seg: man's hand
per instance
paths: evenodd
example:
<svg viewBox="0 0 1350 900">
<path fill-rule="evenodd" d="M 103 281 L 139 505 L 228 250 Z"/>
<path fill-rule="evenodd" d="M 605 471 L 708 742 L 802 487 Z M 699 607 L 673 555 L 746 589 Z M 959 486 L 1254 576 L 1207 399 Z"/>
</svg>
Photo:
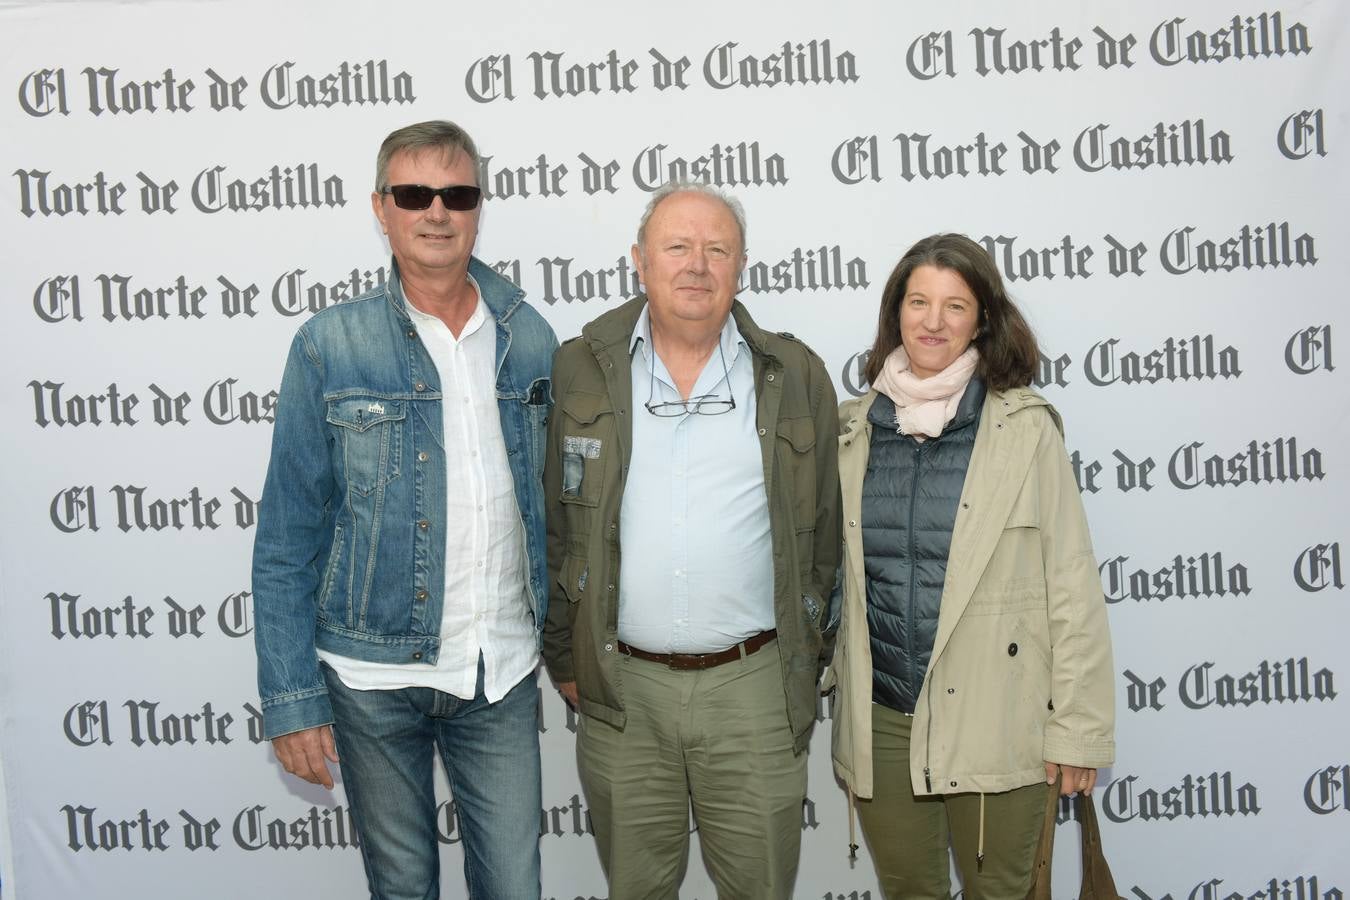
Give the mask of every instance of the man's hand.
<svg viewBox="0 0 1350 900">
<path fill-rule="evenodd" d="M 579 704 L 577 688 L 575 681 L 570 681 L 557 684 L 557 688 L 570 707 L 574 710 L 578 709 Z"/>
<path fill-rule="evenodd" d="M 1060 792 L 1062 796 L 1069 796 L 1077 792 L 1090 795 L 1095 786 L 1097 772 L 1096 768 L 1082 768 L 1068 765 L 1045 762 L 1046 785 L 1054 785 L 1062 770 L 1064 778 L 1060 786 Z"/>
<path fill-rule="evenodd" d="M 338 762 L 331 725 L 323 725 L 273 738 L 272 742 L 275 755 L 286 771 L 299 777 L 306 781 L 332 789 L 334 783 L 326 761 Z"/>
</svg>

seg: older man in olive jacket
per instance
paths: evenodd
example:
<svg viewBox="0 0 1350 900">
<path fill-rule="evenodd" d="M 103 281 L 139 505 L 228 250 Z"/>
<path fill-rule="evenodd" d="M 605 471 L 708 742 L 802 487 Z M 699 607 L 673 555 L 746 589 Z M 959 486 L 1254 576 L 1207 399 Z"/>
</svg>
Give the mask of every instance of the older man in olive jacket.
<svg viewBox="0 0 1350 900">
<path fill-rule="evenodd" d="M 550 422 L 545 467 L 551 595 L 543 655 L 561 692 L 581 711 L 577 757 L 611 897 L 675 896 L 687 851 L 691 800 L 705 860 L 720 896 L 789 898 L 796 872 L 806 779 L 805 752 L 815 716 L 826 607 L 840 553 L 835 395 L 823 363 L 799 340 L 761 330 L 733 296 L 744 264 L 744 222 L 737 203 L 703 185 L 672 185 L 653 196 L 632 251 L 647 293 L 598 318 L 557 351 L 553 373 L 557 408 Z"/>
</svg>

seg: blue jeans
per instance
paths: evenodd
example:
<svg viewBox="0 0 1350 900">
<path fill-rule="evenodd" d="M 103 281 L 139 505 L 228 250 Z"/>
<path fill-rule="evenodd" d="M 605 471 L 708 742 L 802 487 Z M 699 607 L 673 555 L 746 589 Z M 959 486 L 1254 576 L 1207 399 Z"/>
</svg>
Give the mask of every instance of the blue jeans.
<svg viewBox="0 0 1350 900">
<path fill-rule="evenodd" d="M 345 791 L 360 838 L 364 864 L 373 900 L 435 900 L 439 895 L 439 855 L 436 805 L 433 790 L 433 749 L 439 753 L 447 773 L 459 826 L 469 898 L 512 900 L 536 900 L 541 896 L 539 842 L 541 787 L 536 679 L 529 675 L 493 705 L 484 698 L 481 658 L 474 700 L 464 700 L 430 688 L 360 691 L 347 688 L 326 664 L 322 668 L 334 709 L 334 731 Z"/>
</svg>

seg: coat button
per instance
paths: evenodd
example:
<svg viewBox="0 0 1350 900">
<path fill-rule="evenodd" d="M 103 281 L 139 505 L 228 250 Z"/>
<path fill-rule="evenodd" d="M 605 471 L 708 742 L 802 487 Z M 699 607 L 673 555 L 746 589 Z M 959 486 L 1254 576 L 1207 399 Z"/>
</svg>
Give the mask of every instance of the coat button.
<svg viewBox="0 0 1350 900">
<path fill-rule="evenodd" d="M 849 523 L 849 527 L 855 527 L 858 525 L 857 524 L 856 520 L 855 520 L 850 519 L 848 525 Z"/>
<path fill-rule="evenodd" d="M 769 382 L 773 382 L 775 380 L 775 376 L 772 372 L 766 376 L 766 380 Z"/>
<path fill-rule="evenodd" d="M 957 787 L 957 781 L 950 781 L 950 786 L 954 788 Z"/>
<path fill-rule="evenodd" d="M 1054 707 L 1052 699 L 1051 701 L 1048 701 L 1047 706 L 1048 711 L 1052 711 L 1053 713 Z"/>
<path fill-rule="evenodd" d="M 1007 652 L 1010 657 L 1017 655 L 1018 650 L 1018 646 L 1016 642 L 1010 643 L 1007 649 Z"/>
<path fill-rule="evenodd" d="M 604 649 L 606 652 L 610 652 L 614 649 L 612 643 L 607 643 L 604 645 Z"/>
<path fill-rule="evenodd" d="M 758 429 L 758 435 L 763 436 L 766 434 L 766 429 L 762 427 Z"/>
<path fill-rule="evenodd" d="M 955 693 L 955 689 L 953 688 L 949 688 L 948 687 L 947 692 L 949 695 L 953 695 Z"/>
</svg>

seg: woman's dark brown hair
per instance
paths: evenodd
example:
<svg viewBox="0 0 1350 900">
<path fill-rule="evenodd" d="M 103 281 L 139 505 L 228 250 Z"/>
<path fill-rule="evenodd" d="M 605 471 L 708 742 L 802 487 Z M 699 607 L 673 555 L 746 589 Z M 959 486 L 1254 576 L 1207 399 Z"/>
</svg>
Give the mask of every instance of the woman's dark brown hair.
<svg viewBox="0 0 1350 900">
<path fill-rule="evenodd" d="M 955 272 L 964 280 L 979 304 L 979 323 L 973 343 L 979 354 L 977 373 L 990 390 L 1001 390 L 1029 385 L 1036 374 L 1039 358 L 1036 340 L 1024 318 L 1007 294 L 996 265 L 982 246 L 962 234 L 939 234 L 922 239 L 906 252 L 890 275 L 883 293 L 876 338 L 865 367 L 865 376 L 870 383 L 878 376 L 886 359 L 901 342 L 900 311 L 911 273 L 920 266 L 927 265 Z"/>
</svg>

